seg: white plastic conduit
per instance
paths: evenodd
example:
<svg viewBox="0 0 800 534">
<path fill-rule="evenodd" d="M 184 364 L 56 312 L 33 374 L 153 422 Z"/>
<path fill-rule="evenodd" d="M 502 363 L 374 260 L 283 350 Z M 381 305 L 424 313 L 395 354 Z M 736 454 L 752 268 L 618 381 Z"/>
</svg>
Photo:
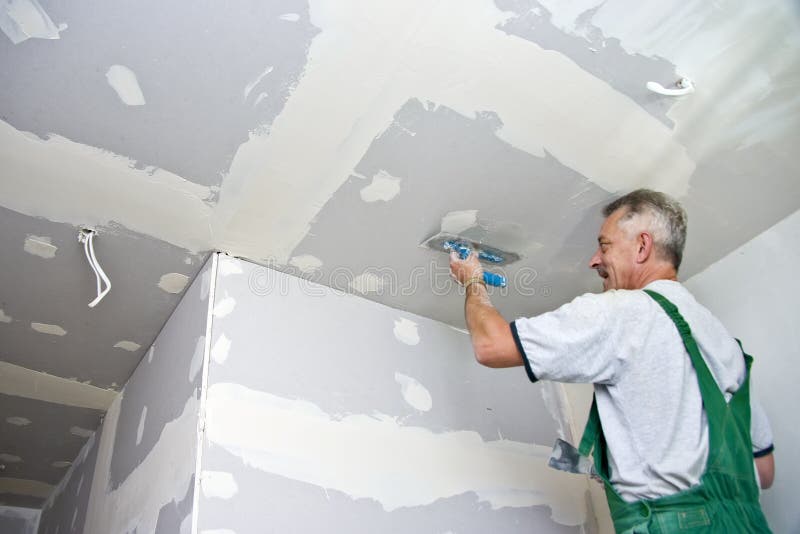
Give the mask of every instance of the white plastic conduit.
<svg viewBox="0 0 800 534">
<path fill-rule="evenodd" d="M 94 250 L 93 241 L 96 231 L 92 229 L 85 228 L 80 230 L 78 237 L 79 242 L 83 243 L 86 257 L 96 277 L 97 297 L 87 305 L 91 308 L 94 307 L 107 295 L 111 288 L 111 284 L 109 279 L 98 262 Z M 102 290 L 102 282 L 107 286 Z"/>
</svg>

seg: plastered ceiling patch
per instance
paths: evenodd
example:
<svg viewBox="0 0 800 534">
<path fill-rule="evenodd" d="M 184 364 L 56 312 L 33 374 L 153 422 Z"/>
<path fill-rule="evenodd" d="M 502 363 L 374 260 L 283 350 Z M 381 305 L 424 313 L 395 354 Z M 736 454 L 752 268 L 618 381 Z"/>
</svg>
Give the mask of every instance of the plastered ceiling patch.
<svg viewBox="0 0 800 534">
<path fill-rule="evenodd" d="M 418 332 L 418 327 L 417 323 L 405 318 L 401 318 L 394 321 L 394 326 L 393 333 L 396 339 L 408 345 L 416 345 L 421 341 Z"/>
<path fill-rule="evenodd" d="M 83 438 L 88 438 L 92 436 L 93 432 L 92 430 L 87 429 L 76 426 L 70 427 L 70 434 Z"/>
<path fill-rule="evenodd" d="M 24 250 L 30 254 L 38 256 L 47 259 L 54 258 L 58 247 L 53 245 L 50 237 L 43 237 L 32 235 L 28 235 L 24 243 Z"/>
<path fill-rule="evenodd" d="M 247 465 L 288 478 L 340 491 L 355 499 L 366 498 L 376 500 L 386 511 L 431 504 L 437 500 L 472 492 L 493 508 L 547 505 L 555 521 L 568 525 L 581 525 L 586 518 L 585 477 L 558 472 L 546 466 L 551 447 L 506 440 L 486 441 L 475 431 L 433 432 L 423 427 L 403 426 L 397 419 L 378 413 L 332 417 L 310 402 L 280 397 L 228 383 L 216 383 L 208 389 L 206 435 L 209 442 L 240 458 Z"/>
<path fill-rule="evenodd" d="M 31 424 L 30 420 L 24 417 L 14 416 L 6 418 L 6 422 L 13 425 L 18 426 L 26 426 Z"/>
<path fill-rule="evenodd" d="M 180 273 L 173 273 L 175 272 L 162 275 L 157 285 L 160 288 L 166 292 L 174 294 L 180 293 L 186 286 L 189 280 L 188 276 Z"/>
<path fill-rule="evenodd" d="M 0 28 L 14 44 L 18 44 L 30 38 L 51 39 L 60 39 L 60 31 L 66 30 L 66 25 L 56 26 L 41 6 L 37 0 L 3 0 L 0 4 Z"/>
<path fill-rule="evenodd" d="M 206 498 L 214 498 L 229 499 L 235 495 L 238 491 L 238 487 L 232 474 L 227 472 L 213 471 L 203 471 L 201 478 L 201 486 L 203 494 Z"/>
<path fill-rule="evenodd" d="M 303 254 L 305 255 L 294 256 L 289 260 L 289 264 L 298 269 L 303 273 L 311 273 L 316 271 L 322 267 L 323 263 L 319 258 L 309 254 Z"/>
<path fill-rule="evenodd" d="M 231 346 L 231 340 L 222 332 L 214 344 L 214 346 L 211 350 L 211 357 L 216 363 L 223 365 L 226 361 L 228 357 Z"/>
<path fill-rule="evenodd" d="M 30 327 L 35 331 L 44 334 L 59 336 L 64 336 L 68 332 L 59 325 L 48 324 L 44 323 L 32 322 Z"/>
<path fill-rule="evenodd" d="M 385 280 L 381 277 L 371 272 L 366 272 L 357 276 L 351 281 L 348 283 L 350 288 L 362 294 L 373 293 L 378 293 L 382 291 L 385 283 Z"/>
<path fill-rule="evenodd" d="M 106 73 L 106 78 L 108 83 L 114 90 L 122 102 L 129 106 L 141 106 L 145 105 L 145 99 L 136 75 L 131 69 L 123 65 L 112 65 Z"/>
<path fill-rule="evenodd" d="M 399 373 L 395 373 L 395 380 L 400 386 L 401 390 L 401 394 L 406 402 L 415 409 L 425 412 L 429 411 L 432 407 L 432 398 L 429 391 L 420 383 L 415 379 L 409 376 Z"/>
<path fill-rule="evenodd" d="M 18 463 L 22 461 L 21 457 L 12 454 L 4 453 L 0 453 L 0 461 L 7 463 Z"/>
<path fill-rule="evenodd" d="M 11 323 L 13 320 L 13 318 L 5 313 L 3 309 L 0 309 L 0 323 Z"/>
<path fill-rule="evenodd" d="M 141 345 L 135 342 L 122 340 L 118 342 L 114 345 L 114 348 L 119 348 L 130 352 L 134 352 L 140 349 Z"/>
<path fill-rule="evenodd" d="M 117 396 L 116 392 L 56 376 L 29 369 L 6 362 L 0 362 L 0 393 L 71 406 L 88 408 L 106 411 Z"/>
<path fill-rule="evenodd" d="M 59 468 L 64 468 L 68 467 L 72 465 L 72 461 L 56 461 L 51 464 L 52 467 Z"/>
<path fill-rule="evenodd" d="M 443 232 L 455 234 L 459 234 L 468 229 L 477 225 L 477 216 L 478 210 L 462 210 L 458 211 L 452 211 L 443 216 L 441 220 L 440 231 Z"/>
<path fill-rule="evenodd" d="M 148 351 L 148 353 L 147 357 L 148 363 L 152 363 L 154 355 L 155 348 L 155 344 L 153 344 Z"/>
<path fill-rule="evenodd" d="M 294 22 L 298 22 L 300 18 L 299 14 L 295 13 L 287 13 L 279 16 L 280 19 L 285 21 Z"/>
<path fill-rule="evenodd" d="M 382 169 L 381 171 L 374 175 L 370 184 L 360 190 L 360 196 L 363 201 L 370 202 L 382 201 L 387 202 L 395 197 L 399 192 L 401 179 L 392 176 Z"/>
<path fill-rule="evenodd" d="M 146 422 L 147 412 L 147 406 L 144 406 L 141 413 L 139 422 L 137 430 L 136 443 L 137 446 L 141 444 L 142 439 Z"/>
<path fill-rule="evenodd" d="M 268 66 L 265 70 L 256 77 L 252 82 L 248 83 L 244 89 L 244 96 L 245 100 L 246 100 L 255 87 L 268 75 L 273 71 L 273 66 Z"/>
</svg>

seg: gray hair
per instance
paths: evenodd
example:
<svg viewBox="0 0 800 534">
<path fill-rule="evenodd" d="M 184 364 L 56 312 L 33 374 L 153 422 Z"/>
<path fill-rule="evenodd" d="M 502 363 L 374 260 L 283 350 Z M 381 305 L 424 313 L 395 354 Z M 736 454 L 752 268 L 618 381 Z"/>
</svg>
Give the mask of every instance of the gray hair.
<svg viewBox="0 0 800 534">
<path fill-rule="evenodd" d="M 663 193 L 647 189 L 639 189 L 619 198 L 604 207 L 603 214 L 606 218 L 619 209 L 623 208 L 628 211 L 618 220 L 621 227 L 638 216 L 644 217 L 646 226 L 653 239 L 656 251 L 662 258 L 670 261 L 677 271 L 681 263 L 686 239 L 687 223 L 687 215 L 680 203 Z"/>
</svg>

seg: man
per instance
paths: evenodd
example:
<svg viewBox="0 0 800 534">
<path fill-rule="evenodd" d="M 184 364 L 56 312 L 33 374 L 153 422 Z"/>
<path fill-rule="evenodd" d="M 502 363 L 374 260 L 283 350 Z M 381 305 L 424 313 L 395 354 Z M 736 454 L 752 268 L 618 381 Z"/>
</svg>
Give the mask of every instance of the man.
<svg viewBox="0 0 800 534">
<path fill-rule="evenodd" d="M 639 189 L 606 206 L 597 249 L 589 264 L 602 278 L 604 293 L 583 295 L 552 312 L 507 323 L 489 301 L 479 262 L 473 255 L 463 261 L 451 254 L 451 273 L 466 289 L 465 315 L 477 360 L 484 365 L 497 368 L 524 365 L 530 380 L 594 383 L 595 399 L 581 446 L 582 455 L 594 450 L 595 467 L 603 478 L 615 528 L 621 532 L 770 532 L 758 502 L 758 490 L 753 457 L 762 489 L 771 486 L 774 474 L 771 431 L 763 411 L 749 400 L 749 359 L 719 321 L 676 280 L 686 237 L 686 215 L 681 205 L 662 193 Z"/>
</svg>

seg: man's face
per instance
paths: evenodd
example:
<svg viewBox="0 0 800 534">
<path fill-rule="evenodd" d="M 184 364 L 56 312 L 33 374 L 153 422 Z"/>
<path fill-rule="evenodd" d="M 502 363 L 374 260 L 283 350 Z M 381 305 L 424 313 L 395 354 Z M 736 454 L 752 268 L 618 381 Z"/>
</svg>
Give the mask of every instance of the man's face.
<svg viewBox="0 0 800 534">
<path fill-rule="evenodd" d="M 589 266 L 597 271 L 603 282 L 603 290 L 618 289 L 629 289 L 633 288 L 632 280 L 636 263 L 636 256 L 638 248 L 635 231 L 630 233 L 619 227 L 618 221 L 626 212 L 626 208 L 621 208 L 611 214 L 602 225 L 598 239 L 598 248 L 591 260 Z"/>
</svg>

